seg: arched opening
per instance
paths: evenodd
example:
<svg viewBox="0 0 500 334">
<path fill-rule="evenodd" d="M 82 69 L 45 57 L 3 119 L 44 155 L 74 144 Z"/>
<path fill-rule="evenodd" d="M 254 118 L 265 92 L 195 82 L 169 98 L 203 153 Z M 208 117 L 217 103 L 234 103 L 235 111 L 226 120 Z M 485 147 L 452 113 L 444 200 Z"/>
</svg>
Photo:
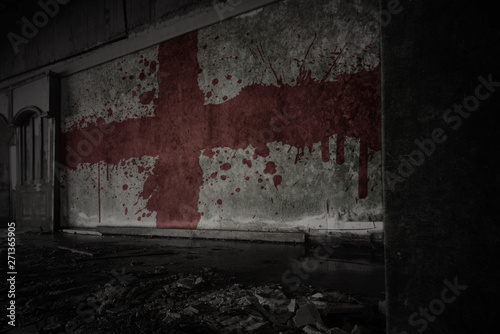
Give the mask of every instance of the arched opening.
<svg viewBox="0 0 500 334">
<path fill-rule="evenodd" d="M 14 128 L 8 125 L 7 119 L 2 115 L 0 115 L 0 204 L 1 202 L 0 211 L 0 228 L 7 228 L 7 223 L 13 219 L 13 205 L 11 191 L 12 182 L 11 177 L 12 172 L 11 167 L 11 160 L 9 155 L 10 147 L 10 143 L 14 133 Z"/>
<path fill-rule="evenodd" d="M 41 183 L 45 177 L 46 168 L 44 168 L 44 149 L 43 145 L 47 130 L 47 126 L 38 109 L 34 107 L 30 107 L 19 113 L 18 117 L 13 121 L 18 130 L 18 138 L 19 162 L 18 169 L 20 173 L 20 183 L 24 185 L 31 184 Z"/>
<path fill-rule="evenodd" d="M 45 117 L 40 109 L 34 106 L 30 106 L 19 110 L 13 120 L 15 135 L 11 142 L 11 164 L 16 173 L 11 173 L 14 185 L 10 195 L 14 197 L 13 202 L 14 219 L 18 227 L 24 229 L 33 229 L 41 231 L 49 231 L 54 229 L 54 158 L 55 146 L 54 142 L 55 134 L 55 119 Z"/>
</svg>

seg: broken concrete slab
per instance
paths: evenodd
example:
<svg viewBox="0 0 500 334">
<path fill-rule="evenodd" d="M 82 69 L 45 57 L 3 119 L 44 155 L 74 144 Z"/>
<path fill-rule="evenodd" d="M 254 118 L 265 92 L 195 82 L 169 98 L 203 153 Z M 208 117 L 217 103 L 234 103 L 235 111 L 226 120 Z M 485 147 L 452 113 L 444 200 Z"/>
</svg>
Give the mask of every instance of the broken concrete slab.
<svg viewBox="0 0 500 334">
<path fill-rule="evenodd" d="M 307 333 L 308 334 L 322 334 L 323 332 L 317 329 L 314 326 L 308 325 L 303 328 L 303 332 Z"/>
<path fill-rule="evenodd" d="M 313 304 L 306 304 L 298 309 L 294 317 L 293 318 L 293 322 L 298 329 L 307 325 L 314 325 L 318 322 L 322 322 L 321 316 L 316 308 Z"/>
</svg>

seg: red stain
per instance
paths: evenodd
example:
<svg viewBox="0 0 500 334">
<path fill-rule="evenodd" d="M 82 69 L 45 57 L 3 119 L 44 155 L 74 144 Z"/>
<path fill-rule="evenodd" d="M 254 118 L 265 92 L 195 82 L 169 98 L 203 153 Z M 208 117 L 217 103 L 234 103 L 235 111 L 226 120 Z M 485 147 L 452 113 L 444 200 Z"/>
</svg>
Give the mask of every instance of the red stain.
<svg viewBox="0 0 500 334">
<path fill-rule="evenodd" d="M 278 187 L 282 182 L 282 176 L 280 175 L 275 175 L 273 178 L 273 182 L 275 186 L 275 187 L 278 191 Z"/>
<path fill-rule="evenodd" d="M 128 185 L 126 184 L 124 184 L 122 188 L 123 190 L 127 190 L 128 189 Z"/>
<path fill-rule="evenodd" d="M 129 214 L 128 213 L 128 208 L 125 208 L 125 215 Z"/>
<path fill-rule="evenodd" d="M 329 143 L 329 140 L 323 140 L 321 146 L 322 157 L 322 161 L 325 162 L 325 163 L 330 161 Z"/>
<path fill-rule="evenodd" d="M 380 97 L 380 68 L 349 74 L 340 74 L 333 83 L 314 79 L 302 68 L 294 86 L 288 85 L 275 73 L 278 87 L 273 85 L 253 84 L 243 87 L 238 95 L 222 104 L 204 104 L 204 93 L 198 86 L 197 78 L 200 67 L 197 58 L 197 31 L 163 43 L 159 47 L 159 72 L 169 73 L 171 80 L 161 82 L 157 99 L 153 99 L 155 93 L 149 92 L 144 102 L 154 100 L 156 116 L 127 120 L 112 124 L 114 130 L 105 133 L 101 144 L 94 147 L 91 155 L 79 158 L 80 163 L 118 163 L 122 160 L 146 155 L 157 156 L 153 173 L 147 177 L 140 196 L 147 201 L 146 208 L 156 213 L 157 227 L 196 228 L 201 216 L 198 210 L 199 189 L 203 184 L 203 172 L 199 164 L 199 157 L 202 149 L 208 157 L 214 147 L 230 147 L 235 150 L 247 148 L 250 144 L 256 148 L 256 156 L 267 157 L 270 153 L 266 144 L 275 141 L 301 149 L 306 147 L 311 149 L 314 143 L 325 142 L 335 133 L 339 139 L 347 136 L 359 139 L 361 144 L 358 191 L 360 199 L 367 196 L 367 169 L 368 149 L 376 151 L 381 150 Z M 73 129 L 63 135 L 61 146 L 74 148 L 85 135 L 80 129 Z M 262 129 L 271 129 L 272 110 L 281 110 L 283 114 L 277 116 L 288 120 L 280 131 L 270 131 L 270 135 L 263 138 Z M 274 175 L 273 181 L 276 188 L 282 183 L 282 176 Z M 87 124 L 86 131 L 98 128 L 103 124 Z M 63 151 L 62 159 L 68 158 L 69 153 Z"/>
<path fill-rule="evenodd" d="M 139 100 L 141 104 L 146 104 L 146 105 L 152 102 L 154 98 L 156 90 L 157 89 L 153 89 L 153 90 L 142 93 L 139 97 Z"/>
<path fill-rule="evenodd" d="M 232 75 L 227 75 L 225 76 L 227 80 L 231 80 L 232 79 Z"/>
<path fill-rule="evenodd" d="M 142 81 L 144 81 L 146 78 L 147 77 L 145 73 L 143 72 L 141 72 L 139 76 L 139 79 Z"/>
<path fill-rule="evenodd" d="M 220 199 L 218 199 L 217 202 L 218 205 L 222 205 L 222 200 Z"/>
<path fill-rule="evenodd" d="M 98 187 L 97 185 L 98 191 L 98 209 L 99 223 L 101 223 L 101 204 L 100 193 L 101 189 L 100 182 L 100 162 L 98 164 L 98 169 L 97 173 L 98 179 Z"/>
<path fill-rule="evenodd" d="M 227 176 L 226 175 L 222 175 L 221 178 L 221 180 L 226 180 L 227 178 Z"/>
<path fill-rule="evenodd" d="M 157 63 L 156 61 L 152 61 L 150 64 L 149 71 L 149 75 L 151 75 L 156 72 L 157 67 Z"/>
<path fill-rule="evenodd" d="M 218 174 L 219 173 L 215 172 L 211 174 L 211 178 L 214 179 L 216 179 Z"/>
<path fill-rule="evenodd" d="M 235 191 L 239 193 L 240 192 L 240 188 L 236 188 Z"/>
<path fill-rule="evenodd" d="M 252 164 L 251 160 L 245 159 L 244 160 L 243 158 L 242 163 L 247 165 L 249 168 L 252 167 Z"/>
<path fill-rule="evenodd" d="M 265 173 L 263 174 L 275 174 L 277 170 L 276 169 L 277 166 L 276 165 L 274 162 L 271 161 L 266 163 L 266 167 L 263 172 Z"/>
<path fill-rule="evenodd" d="M 344 145 L 345 141 L 343 136 L 337 136 L 336 144 L 336 162 L 337 164 L 342 165 L 344 162 Z"/>
<path fill-rule="evenodd" d="M 230 169 L 231 169 L 231 164 L 229 163 L 225 163 L 221 165 L 220 168 L 222 170 L 226 171 Z"/>
<path fill-rule="evenodd" d="M 214 86 L 218 84 L 219 80 L 216 78 L 212 80 L 212 85 L 214 85 Z"/>
</svg>

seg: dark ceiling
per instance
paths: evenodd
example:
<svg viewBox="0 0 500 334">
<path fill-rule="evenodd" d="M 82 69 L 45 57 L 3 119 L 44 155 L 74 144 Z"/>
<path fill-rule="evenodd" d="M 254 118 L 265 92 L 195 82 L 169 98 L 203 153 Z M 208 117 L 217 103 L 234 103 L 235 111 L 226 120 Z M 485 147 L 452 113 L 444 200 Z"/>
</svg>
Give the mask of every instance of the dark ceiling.
<svg viewBox="0 0 500 334">
<path fill-rule="evenodd" d="M 30 22 L 33 15 L 36 11 L 41 10 L 38 4 L 38 0 L 0 0 L 0 30 L 1 38 L 6 38 L 9 32 L 13 32 L 19 34 L 22 26 L 21 20 L 23 16 L 27 17 Z"/>
</svg>

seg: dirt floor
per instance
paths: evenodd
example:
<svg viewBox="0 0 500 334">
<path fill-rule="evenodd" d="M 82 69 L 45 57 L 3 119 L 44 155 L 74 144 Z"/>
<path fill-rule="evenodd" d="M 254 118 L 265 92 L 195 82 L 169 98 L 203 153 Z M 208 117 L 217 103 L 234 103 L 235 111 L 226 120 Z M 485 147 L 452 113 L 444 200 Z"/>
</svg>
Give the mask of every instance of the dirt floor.
<svg viewBox="0 0 500 334">
<path fill-rule="evenodd" d="M 358 247 L 342 247 L 331 244 L 291 245 L 287 244 L 201 240 L 58 234 L 26 233 L 16 234 L 16 309 L 15 328 L 8 325 L 9 318 L 2 316 L 0 333 L 338 333 L 385 333 L 385 318 L 379 311 L 379 301 L 384 299 L 384 265 L 381 251 Z M 2 256 L 1 271 L 8 272 L 6 265 L 7 235 L 3 229 L 1 242 Z M 7 300 L 8 285 L 4 285 L 1 292 L 2 300 Z"/>
</svg>

